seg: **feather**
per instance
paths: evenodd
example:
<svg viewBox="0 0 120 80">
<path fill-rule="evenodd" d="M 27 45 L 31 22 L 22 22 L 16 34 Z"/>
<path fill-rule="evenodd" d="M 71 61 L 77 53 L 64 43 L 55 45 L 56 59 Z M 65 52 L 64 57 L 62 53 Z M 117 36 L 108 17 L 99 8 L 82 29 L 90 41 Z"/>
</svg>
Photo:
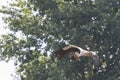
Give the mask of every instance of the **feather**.
<svg viewBox="0 0 120 80">
<path fill-rule="evenodd" d="M 99 65 L 99 56 L 97 55 L 93 55 L 92 60 L 93 58 L 94 70 L 93 72 L 96 73 L 98 71 Z"/>
</svg>

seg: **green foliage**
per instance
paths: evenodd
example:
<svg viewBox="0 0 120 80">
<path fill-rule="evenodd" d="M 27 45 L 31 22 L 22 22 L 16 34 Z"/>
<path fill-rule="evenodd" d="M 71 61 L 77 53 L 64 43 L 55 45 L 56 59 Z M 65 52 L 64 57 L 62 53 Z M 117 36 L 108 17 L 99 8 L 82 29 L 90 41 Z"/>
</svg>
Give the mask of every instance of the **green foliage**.
<svg viewBox="0 0 120 80">
<path fill-rule="evenodd" d="M 119 38 L 120 32 L 120 1 L 118 0 L 110 0 L 106 1 L 102 0 L 31 0 L 25 1 L 19 0 L 14 3 L 10 4 L 10 6 L 8 7 L 3 7 L 0 11 L 0 12 L 5 14 L 9 16 L 4 18 L 5 23 L 9 25 L 7 26 L 13 33 L 7 35 L 3 35 L 1 41 L 1 52 L 0 57 L 3 59 L 8 59 L 8 60 L 13 57 L 15 57 L 21 64 L 19 65 L 18 72 L 20 75 L 22 80 L 94 80 L 119 80 L 120 78 L 120 57 L 120 36 Z M 73 44 L 81 47 L 85 49 L 89 48 L 94 51 L 95 50 L 97 51 L 99 56 L 100 56 L 100 65 L 99 72 L 95 74 L 93 73 L 91 60 L 87 58 L 81 58 L 80 60 L 76 61 L 71 61 L 69 57 L 65 57 L 65 59 L 58 61 L 55 57 L 55 53 L 54 52 L 59 49 L 66 45 L 67 44 Z M 19 38 L 14 34 L 18 32 L 22 32 L 24 35 L 20 38 Z"/>
</svg>

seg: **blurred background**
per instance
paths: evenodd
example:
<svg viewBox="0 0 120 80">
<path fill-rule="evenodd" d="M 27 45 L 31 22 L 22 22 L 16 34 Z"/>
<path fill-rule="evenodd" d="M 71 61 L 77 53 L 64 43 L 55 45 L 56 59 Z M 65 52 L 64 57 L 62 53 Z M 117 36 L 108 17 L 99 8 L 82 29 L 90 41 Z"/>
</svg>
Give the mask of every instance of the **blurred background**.
<svg viewBox="0 0 120 80">
<path fill-rule="evenodd" d="M 120 32 L 120 0 L 110 0 L 106 1 L 102 0 L 16 0 L 12 0 L 7 2 L 6 1 L 7 5 L 0 6 L 0 14 L 4 15 L 0 20 L 5 21 L 0 26 L 1 30 L 7 30 L 7 32 L 1 35 L 0 40 L 0 60 L 8 62 L 12 59 L 15 69 L 15 75 L 14 80 L 120 80 L 120 36 L 119 38 Z M 99 69 L 97 73 L 93 73 L 93 64 L 90 58 L 82 58 L 76 61 L 71 61 L 68 55 L 60 61 L 56 59 L 55 52 L 68 44 L 78 45 L 84 49 L 88 49 L 97 52 L 100 58 L 100 64 Z"/>
</svg>

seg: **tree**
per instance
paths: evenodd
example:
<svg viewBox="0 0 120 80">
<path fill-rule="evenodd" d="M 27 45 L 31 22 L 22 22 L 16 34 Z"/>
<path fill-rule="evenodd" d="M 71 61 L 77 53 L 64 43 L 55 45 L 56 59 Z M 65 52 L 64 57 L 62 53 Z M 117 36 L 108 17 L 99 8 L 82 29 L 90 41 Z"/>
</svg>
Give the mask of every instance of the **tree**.
<svg viewBox="0 0 120 80">
<path fill-rule="evenodd" d="M 120 20 L 119 18 L 120 16 L 120 1 L 118 0 L 110 0 L 105 2 L 104 0 L 48 0 L 31 0 L 25 1 L 19 0 L 14 3 L 10 4 L 10 7 L 4 7 L 0 11 L 5 14 L 9 16 L 8 17 L 4 17 L 4 21 L 7 23 L 9 28 L 13 33 L 7 35 L 3 35 L 1 42 L 1 57 L 4 59 L 9 59 L 13 57 L 14 57 L 21 63 L 19 67 L 18 72 L 20 73 L 21 77 L 22 80 L 69 80 L 67 79 L 74 80 L 102 80 L 100 79 L 107 80 L 119 80 L 120 71 L 119 69 L 120 63 L 119 56 L 120 58 L 119 50 L 120 44 L 119 46 L 120 40 L 119 36 L 120 34 L 119 30 L 120 30 L 119 24 Z M 61 61 L 57 61 L 55 58 L 55 54 L 54 52 L 60 48 L 66 45 L 67 44 L 72 44 L 86 48 L 84 49 L 90 48 L 90 50 L 95 50 L 97 51 L 99 56 L 100 56 L 100 62 L 101 62 L 100 66 L 99 71 L 97 74 L 93 74 L 92 66 L 89 62 L 90 59 L 86 58 L 82 58 L 82 59 L 74 62 L 69 60 L 69 57 L 67 57 Z M 18 38 L 15 34 L 19 32 L 22 32 L 22 38 Z M 77 1 L 77 3 L 75 2 L 73 1 Z M 45 46 L 44 48 L 42 47 Z M 49 55 L 47 54 L 50 53 Z"/>
</svg>

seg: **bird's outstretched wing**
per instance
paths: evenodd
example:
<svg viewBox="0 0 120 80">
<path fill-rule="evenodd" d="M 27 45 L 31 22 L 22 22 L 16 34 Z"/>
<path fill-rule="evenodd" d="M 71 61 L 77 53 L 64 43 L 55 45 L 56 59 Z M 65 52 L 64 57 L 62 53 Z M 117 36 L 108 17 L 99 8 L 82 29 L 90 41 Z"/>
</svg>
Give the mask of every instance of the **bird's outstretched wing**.
<svg viewBox="0 0 120 80">
<path fill-rule="evenodd" d="M 94 73 L 96 73 L 98 71 L 99 65 L 99 56 L 98 55 L 94 55 L 93 58 L 94 69 Z"/>
<path fill-rule="evenodd" d="M 57 58 L 59 59 L 63 58 L 63 57 L 71 52 L 75 53 L 76 52 L 80 53 L 80 48 L 77 46 L 71 45 L 67 45 L 69 46 L 66 46 L 56 52 L 57 54 Z M 75 56 L 73 54 L 71 58 L 73 58 L 74 60 Z"/>
</svg>

